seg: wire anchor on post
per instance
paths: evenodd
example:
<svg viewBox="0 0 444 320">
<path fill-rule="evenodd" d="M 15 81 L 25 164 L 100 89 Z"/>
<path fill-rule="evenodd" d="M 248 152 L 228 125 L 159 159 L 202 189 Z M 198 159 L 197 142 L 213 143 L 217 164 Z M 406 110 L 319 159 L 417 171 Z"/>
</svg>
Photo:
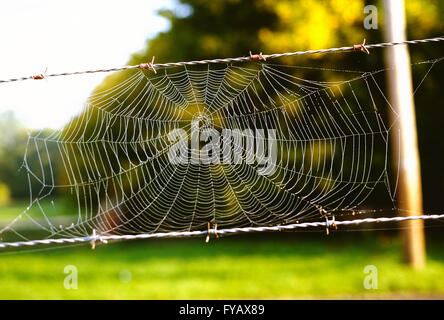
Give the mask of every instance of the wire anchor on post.
<svg viewBox="0 0 444 320">
<path fill-rule="evenodd" d="M 328 236 L 330 233 L 329 227 L 331 226 L 334 227 L 335 230 L 339 229 L 338 228 L 335 222 L 335 215 L 334 217 L 333 215 L 331 220 L 328 219 L 328 216 L 325 216 L 326 220 L 326 235 Z"/>
<path fill-rule="evenodd" d="M 325 217 L 326 223 L 325 221 L 326 229 L 326 235 L 329 235 L 330 233 L 329 227 L 331 226 L 335 228 L 336 231 L 338 228 L 335 222 L 335 216 L 325 209 L 320 205 L 315 204 L 314 206 L 318 209 L 321 215 L 321 216 Z M 329 220 L 329 216 L 333 217 L 331 218 L 333 219 Z"/>
<path fill-rule="evenodd" d="M 96 241 L 99 240 L 101 242 L 105 244 L 109 242 L 105 239 L 103 239 L 101 234 L 97 234 L 95 229 L 93 229 L 93 233 L 91 237 L 91 246 L 92 250 L 94 250 L 96 246 Z"/>
<path fill-rule="evenodd" d="M 210 235 L 213 234 L 217 237 L 215 238 L 219 238 L 219 236 L 217 232 L 217 224 L 214 225 L 214 229 L 211 229 L 211 225 L 210 222 L 207 222 L 207 236 L 205 242 L 208 243 L 210 239 Z"/>
</svg>

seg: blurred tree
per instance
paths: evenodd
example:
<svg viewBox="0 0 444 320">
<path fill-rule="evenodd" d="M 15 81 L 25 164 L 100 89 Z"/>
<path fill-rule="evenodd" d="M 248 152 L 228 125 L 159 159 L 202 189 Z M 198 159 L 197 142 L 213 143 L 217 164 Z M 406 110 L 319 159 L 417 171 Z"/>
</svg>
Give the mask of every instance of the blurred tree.
<svg viewBox="0 0 444 320">
<path fill-rule="evenodd" d="M 9 199 L 9 193 L 12 197 L 19 198 L 28 196 L 29 190 L 27 180 L 25 175 L 20 173 L 17 169 L 20 168 L 23 162 L 23 147 L 26 146 L 27 140 L 27 135 L 25 130 L 14 116 L 11 110 L 10 111 L 0 114 L 0 126 L 2 129 L 2 133 L 0 137 L 0 197 L 5 202 Z"/>
<path fill-rule="evenodd" d="M 347 0 L 305 0 L 301 1 L 287 0 L 180 0 L 178 8 L 188 8 L 189 14 L 183 16 L 183 10 L 163 10 L 158 13 L 169 20 L 171 27 L 168 31 L 160 33 L 153 39 L 147 40 L 146 49 L 132 55 L 128 63 L 137 64 L 151 61 L 152 56 L 156 56 L 156 61 L 161 62 L 179 61 L 247 55 L 249 51 L 269 53 L 326 48 L 336 46 L 342 46 L 360 43 L 365 38 L 370 42 L 379 42 L 383 39 L 381 30 L 367 30 L 363 27 L 364 5 L 373 4 L 380 8 L 378 12 L 380 27 L 384 28 L 384 19 L 381 1 Z M 440 18 L 444 12 L 444 2 L 437 0 L 409 0 L 406 4 L 409 38 L 421 38 L 441 35 L 444 28 L 444 21 Z M 354 64 L 361 70 L 368 68 L 374 70 L 373 64 L 382 60 L 381 50 L 374 50 L 368 59 L 355 59 L 347 62 L 349 66 Z M 341 60 L 349 59 L 349 55 L 311 55 L 310 59 L 317 58 L 324 59 L 325 64 L 337 63 Z M 123 73 L 117 73 L 108 77 L 96 90 L 102 90 L 112 86 L 127 75 Z M 439 49 L 429 47 L 423 50 L 415 50 L 414 58 L 431 57 L 430 52 L 439 52 Z M 307 57 L 298 57 L 300 62 Z"/>
<path fill-rule="evenodd" d="M 10 195 L 10 191 L 7 185 L 3 183 L 0 183 L 0 206 L 1 206 L 5 205 L 9 203 L 11 199 Z"/>
<path fill-rule="evenodd" d="M 0 114 L 0 126 L 1 130 L 0 139 L 0 204 L 16 199 L 28 199 L 30 195 L 30 182 L 33 190 L 38 192 L 42 188 L 41 184 L 33 179 L 29 180 L 26 173 L 28 169 L 34 172 L 39 172 L 44 171 L 49 179 L 53 174 L 56 181 L 62 179 L 61 168 L 59 163 L 55 164 L 49 163 L 49 157 L 44 157 L 45 151 L 38 154 L 36 148 L 28 145 L 28 134 L 25 128 L 15 117 L 13 111 L 8 111 Z M 47 147 L 48 154 L 57 154 L 57 145 L 50 143 Z M 27 147 L 27 159 L 31 166 L 27 168 L 24 164 L 24 156 L 23 151 Z M 53 131 L 49 129 L 45 129 L 40 132 L 41 135 L 50 135 Z"/>
</svg>

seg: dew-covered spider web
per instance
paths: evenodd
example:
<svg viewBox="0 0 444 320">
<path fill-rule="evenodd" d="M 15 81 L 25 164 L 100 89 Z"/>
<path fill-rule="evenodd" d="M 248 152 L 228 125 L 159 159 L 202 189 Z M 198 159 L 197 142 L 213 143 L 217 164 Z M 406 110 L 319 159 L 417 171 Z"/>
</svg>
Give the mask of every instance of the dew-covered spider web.
<svg viewBox="0 0 444 320">
<path fill-rule="evenodd" d="M 277 65 L 266 62 L 250 62 L 167 68 L 156 71 L 135 69 L 116 73 L 112 85 L 91 95 L 81 112 L 60 130 L 44 130 L 29 134 L 22 171 L 28 176 L 30 191 L 30 205 L 21 215 L 1 230 L 2 240 L 14 239 L 27 240 L 37 236 L 24 227 L 32 225 L 40 231 L 38 237 L 65 238 L 91 235 L 94 230 L 101 235 L 116 235 L 201 230 L 211 227 L 274 226 L 307 221 L 323 221 L 327 218 L 381 212 L 396 214 L 395 200 L 397 169 L 390 155 L 392 129 L 398 118 L 384 92 L 384 71 L 368 72 Z M 330 81 L 320 81 L 324 72 L 328 72 Z"/>
</svg>

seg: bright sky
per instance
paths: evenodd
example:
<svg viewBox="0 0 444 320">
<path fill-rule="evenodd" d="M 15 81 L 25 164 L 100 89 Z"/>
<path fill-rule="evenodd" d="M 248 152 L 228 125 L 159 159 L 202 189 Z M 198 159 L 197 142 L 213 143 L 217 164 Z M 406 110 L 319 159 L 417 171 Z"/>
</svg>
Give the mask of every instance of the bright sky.
<svg viewBox="0 0 444 320">
<path fill-rule="evenodd" d="M 157 9 L 174 7 L 174 0 L 83 0 L 71 1 L 49 0 L 16 0 L 14 1 L 0 1 L 0 80 L 43 73 L 47 67 L 49 73 L 72 71 L 121 66 L 126 64 L 131 54 L 144 48 L 146 39 L 154 36 L 160 31 L 168 30 L 169 25 L 167 20 L 156 15 Z M 9 110 L 13 110 L 17 118 L 27 126 L 33 128 L 50 127 L 54 128 L 62 126 L 70 117 L 79 112 L 88 95 L 106 75 L 102 73 L 93 75 L 62 77 L 36 81 L 31 80 L 0 85 L 0 113 Z"/>
</svg>

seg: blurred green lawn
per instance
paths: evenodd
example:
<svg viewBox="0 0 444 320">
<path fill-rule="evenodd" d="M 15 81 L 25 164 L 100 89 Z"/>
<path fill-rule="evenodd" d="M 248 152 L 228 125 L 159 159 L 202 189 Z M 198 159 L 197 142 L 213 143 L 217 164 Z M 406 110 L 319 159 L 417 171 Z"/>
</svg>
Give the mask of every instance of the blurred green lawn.
<svg viewBox="0 0 444 320">
<path fill-rule="evenodd" d="M 327 236 L 322 233 L 304 235 L 296 234 L 279 234 L 251 235 L 214 239 L 207 244 L 201 239 L 150 240 L 146 241 L 113 243 L 99 246 L 93 251 L 88 245 L 29 252 L 6 251 L 0 252 L 0 298 L 7 299 L 218 299 L 331 298 L 414 298 L 421 297 L 444 298 L 444 253 L 439 242 L 429 244 L 427 268 L 421 271 L 413 271 L 401 263 L 401 252 L 399 242 L 396 238 L 351 232 L 341 232 Z M 363 286 L 365 265 L 375 265 L 378 269 L 378 290 L 366 290 Z M 75 265 L 78 269 L 78 290 L 64 290 L 65 265 Z M 121 281 L 119 275 L 123 270 L 131 271 L 132 279 L 126 283 Z"/>
</svg>

